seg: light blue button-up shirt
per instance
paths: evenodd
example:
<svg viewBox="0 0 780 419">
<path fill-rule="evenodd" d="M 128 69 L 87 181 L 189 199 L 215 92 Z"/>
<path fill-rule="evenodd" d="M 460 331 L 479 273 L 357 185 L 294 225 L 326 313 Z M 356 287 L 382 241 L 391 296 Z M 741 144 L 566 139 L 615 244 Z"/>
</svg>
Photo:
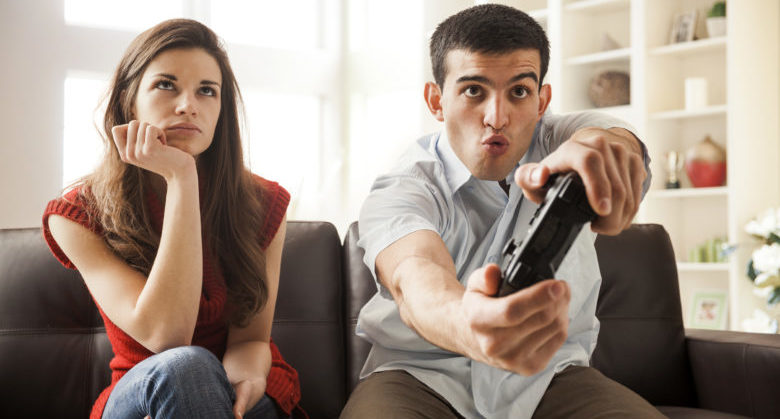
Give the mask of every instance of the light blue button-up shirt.
<svg viewBox="0 0 780 419">
<path fill-rule="evenodd" d="M 508 197 L 496 181 L 477 180 L 454 153 L 445 133 L 420 138 L 404 154 L 393 171 L 377 178 L 360 214 L 358 245 L 365 250 L 364 261 L 376 278 L 374 267 L 377 254 L 397 240 L 417 230 L 432 230 L 440 235 L 454 261 L 458 280 L 465 286 L 470 273 L 488 263 L 500 263 L 502 248 L 510 237 L 524 237 L 537 205 L 523 197 L 522 191 L 513 181 L 514 170 L 506 179 L 510 187 Z M 599 327 L 595 312 L 601 278 L 594 246 L 595 235 L 587 225 L 578 236 L 560 266 L 556 278 L 567 281 L 571 289 L 568 338 L 543 371 L 530 377 L 523 376 L 483 364 L 432 345 L 403 323 L 397 306 L 388 291 L 377 280 L 378 292 L 360 311 L 356 333 L 373 344 L 360 378 L 377 371 L 401 369 L 406 371 L 447 399 L 458 412 L 468 418 L 530 418 L 554 375 L 569 365 L 587 365 L 596 343 Z M 585 127 L 631 127 L 619 120 L 597 113 L 581 113 L 561 116 L 545 115 L 535 129 L 530 147 L 518 165 L 542 160 L 578 129 Z M 645 150 L 645 166 L 649 173 L 649 159 Z M 649 174 L 644 186 L 646 191 L 650 178 Z"/>
</svg>

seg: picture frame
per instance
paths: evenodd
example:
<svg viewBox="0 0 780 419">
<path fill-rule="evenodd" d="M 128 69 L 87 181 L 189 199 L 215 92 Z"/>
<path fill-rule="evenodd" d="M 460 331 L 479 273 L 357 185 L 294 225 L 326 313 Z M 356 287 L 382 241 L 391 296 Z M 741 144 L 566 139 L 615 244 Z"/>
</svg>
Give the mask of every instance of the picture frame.
<svg viewBox="0 0 780 419">
<path fill-rule="evenodd" d="M 690 328 L 721 330 L 726 329 L 728 299 L 726 291 L 709 289 L 700 289 L 693 292 L 690 315 Z"/>
<path fill-rule="evenodd" d="M 698 11 L 696 10 L 675 14 L 672 24 L 669 41 L 670 44 L 693 41 L 698 17 Z"/>
</svg>

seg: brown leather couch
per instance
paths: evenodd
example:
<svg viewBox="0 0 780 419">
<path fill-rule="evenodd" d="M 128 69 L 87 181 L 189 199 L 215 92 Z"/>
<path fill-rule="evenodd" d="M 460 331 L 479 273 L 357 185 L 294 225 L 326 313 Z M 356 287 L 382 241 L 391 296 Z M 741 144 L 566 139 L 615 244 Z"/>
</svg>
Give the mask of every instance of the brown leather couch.
<svg viewBox="0 0 780 419">
<path fill-rule="evenodd" d="M 598 307 L 601 329 L 592 364 L 608 376 L 630 387 L 673 418 L 732 417 L 729 413 L 762 418 L 780 418 L 780 336 L 683 329 L 676 268 L 668 235 L 659 225 L 635 225 L 617 237 L 601 237 L 596 241 L 603 278 Z M 0 230 L 0 418 L 85 418 L 96 395 L 109 381 L 108 362 L 112 355 L 102 322 L 79 275 L 61 267 L 48 251 L 39 229 Z M 287 360 L 300 372 L 304 407 L 313 418 L 336 418 L 355 384 L 369 346 L 353 333 L 359 307 L 376 291 L 372 279 L 362 262 L 362 253 L 356 246 L 357 230 L 354 224 L 342 244 L 333 225 L 321 222 L 289 222 L 273 336 Z"/>
</svg>

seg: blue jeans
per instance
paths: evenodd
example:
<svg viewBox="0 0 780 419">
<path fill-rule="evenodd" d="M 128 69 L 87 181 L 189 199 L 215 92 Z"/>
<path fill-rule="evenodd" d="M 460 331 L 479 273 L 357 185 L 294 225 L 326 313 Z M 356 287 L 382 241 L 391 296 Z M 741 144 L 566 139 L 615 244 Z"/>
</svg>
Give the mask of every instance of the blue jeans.
<svg viewBox="0 0 780 419">
<path fill-rule="evenodd" d="M 120 380 L 112 391 L 103 413 L 103 418 L 143 418 L 149 415 L 152 419 L 175 418 L 233 418 L 232 411 L 235 392 L 220 361 L 209 351 L 201 347 L 193 346 L 185 346 L 164 351 L 146 359 L 129 370 Z M 245 419 L 270 418 L 274 419 L 287 417 L 268 396 L 264 395 L 253 408 L 243 414 Z"/>
</svg>

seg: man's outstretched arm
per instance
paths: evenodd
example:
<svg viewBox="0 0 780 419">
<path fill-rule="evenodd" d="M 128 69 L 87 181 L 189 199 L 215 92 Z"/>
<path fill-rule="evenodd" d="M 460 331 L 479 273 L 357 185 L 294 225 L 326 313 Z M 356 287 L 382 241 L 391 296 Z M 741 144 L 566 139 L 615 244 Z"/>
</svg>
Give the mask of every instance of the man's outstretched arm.
<svg viewBox="0 0 780 419">
<path fill-rule="evenodd" d="M 508 296 L 494 298 L 500 281 L 500 268 L 492 264 L 472 272 L 466 288 L 458 282 L 453 261 L 445 245 L 438 234 L 429 230 L 419 230 L 398 240 L 379 253 L 376 259 L 376 270 L 379 281 L 389 290 L 398 306 L 401 317 L 405 324 L 434 345 L 486 364 L 525 375 L 532 375 L 542 370 L 567 338 L 569 287 L 564 281 L 548 280 Z"/>
</svg>

